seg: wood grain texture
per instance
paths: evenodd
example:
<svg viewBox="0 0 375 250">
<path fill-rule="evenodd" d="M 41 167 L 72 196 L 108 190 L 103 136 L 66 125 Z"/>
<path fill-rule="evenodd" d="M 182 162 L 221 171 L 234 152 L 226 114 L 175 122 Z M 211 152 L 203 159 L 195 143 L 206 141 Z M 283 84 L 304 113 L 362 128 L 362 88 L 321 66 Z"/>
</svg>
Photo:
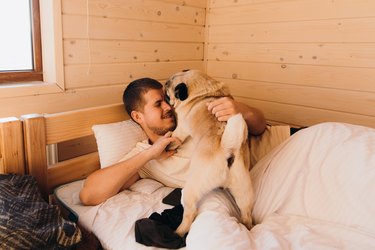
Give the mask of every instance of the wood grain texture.
<svg viewBox="0 0 375 250">
<path fill-rule="evenodd" d="M 223 1 L 211 1 L 211 8 L 209 11 L 209 25 L 220 25 L 268 22 L 283 22 L 309 20 L 335 19 L 346 18 L 368 17 L 373 15 L 374 2 L 371 0 L 352 0 L 338 1 L 316 0 L 313 1 L 309 0 L 287 1 L 289 0 L 274 1 L 270 0 L 256 1 L 252 0 L 242 1 Z"/>
<path fill-rule="evenodd" d="M 15 117 L 6 118 L 0 119 L 0 173 L 25 174 L 25 163 L 23 139 L 23 129 L 21 121 Z"/>
<path fill-rule="evenodd" d="M 150 42 L 111 40 L 94 40 L 92 41 L 76 39 L 68 39 L 64 41 L 64 60 L 66 65 L 77 64 L 82 64 L 127 63 L 152 62 L 194 61 L 202 61 L 203 55 L 203 43 L 186 43 L 164 42 Z"/>
<path fill-rule="evenodd" d="M 47 170 L 48 166 L 47 162 L 46 145 L 46 140 L 45 129 L 46 129 L 44 117 L 39 115 L 32 115 L 28 116 L 22 116 L 24 131 L 25 154 L 26 156 L 26 165 L 28 174 L 34 176 L 38 184 L 38 186 L 45 200 L 48 200 L 48 181 Z"/>
<path fill-rule="evenodd" d="M 138 63 L 125 63 L 103 64 L 90 64 L 68 65 L 65 68 L 66 89 L 76 89 L 86 87 L 93 87 L 118 84 L 127 84 L 136 79 L 146 77 L 157 79 L 166 79 L 176 72 L 186 69 L 199 69 L 203 70 L 203 61 L 180 61 L 176 62 L 160 62 Z"/>
<path fill-rule="evenodd" d="M 368 32 L 375 29 L 375 18 L 371 17 L 369 18 L 347 19 L 319 20 L 294 22 L 279 22 L 267 23 L 245 24 L 236 25 L 235 28 L 231 25 L 211 26 L 209 31 L 210 37 L 210 42 L 219 43 L 217 42 L 226 43 L 234 42 L 239 43 L 287 43 L 309 43 L 313 42 L 318 43 L 326 42 L 335 43 L 346 43 L 375 42 L 375 32 Z"/>
<path fill-rule="evenodd" d="M 97 152 L 92 153 L 70 159 L 59 163 L 55 164 L 48 169 L 48 192 L 51 193 L 53 192 L 53 189 L 60 185 L 71 182 L 77 180 L 86 178 L 89 174 L 100 168 L 99 157 Z"/>
<path fill-rule="evenodd" d="M 354 68 L 310 65 L 275 63 L 241 62 L 218 62 L 214 61 L 208 64 L 208 72 L 211 76 L 237 79 L 262 81 L 279 83 L 292 84 L 302 86 L 311 86 L 335 89 L 365 91 L 375 93 L 375 84 L 373 84 L 375 75 L 375 70 L 372 68 Z"/>
<path fill-rule="evenodd" d="M 89 17 L 76 15 L 63 15 L 63 38 L 67 39 L 71 38 L 106 39 L 137 40 L 142 41 L 163 41 L 196 42 L 204 42 L 204 27 L 202 26 L 189 25 L 174 23 L 150 22 L 134 20 L 128 20 L 117 18 L 108 18 L 92 16 Z"/>
<path fill-rule="evenodd" d="M 46 140 L 47 144 L 52 144 L 91 135 L 93 135 L 92 126 L 96 124 L 110 123 L 125 120 L 129 118 L 122 103 L 111 105 L 91 108 L 60 113 L 45 115 L 46 127 Z"/>
<path fill-rule="evenodd" d="M 207 61 L 249 62 L 297 64 L 310 65 L 350 67 L 356 68 L 360 67 L 375 68 L 375 43 L 296 43 L 243 43 L 239 44 L 233 43 L 213 43 L 208 46 L 207 51 Z"/>
<path fill-rule="evenodd" d="M 0 91 L 0 117 L 15 116 L 31 113 L 52 113 L 88 107 L 98 106 L 121 101 L 122 90 L 130 81 L 143 77 L 152 77 L 158 80 L 163 80 L 178 71 L 189 68 L 196 68 L 204 70 L 204 46 L 205 38 L 206 0 L 89 0 L 55 0 L 52 9 L 57 12 L 45 11 L 43 20 L 52 20 L 43 24 L 42 31 L 48 34 L 53 34 L 43 49 L 43 56 L 46 72 L 44 81 L 56 84 L 55 88 L 43 87 L 24 87 L 21 91 L 17 91 L 12 87 Z M 47 72 L 57 73 L 57 78 Z M 54 69 L 56 65 L 60 66 L 58 72 Z M 44 1 L 50 5 L 51 1 Z M 55 47 L 51 46 L 50 41 Z"/>
<path fill-rule="evenodd" d="M 272 121 L 274 123 L 280 123 L 292 125 L 297 126 L 311 126 L 323 122 L 340 122 L 347 123 L 375 128 L 375 116 L 369 116 L 353 114 L 345 112 L 340 112 L 298 105 L 293 105 L 274 102 L 271 102 L 246 98 L 235 97 L 240 101 L 254 107 L 261 109 L 264 113 L 268 120 Z"/>
<path fill-rule="evenodd" d="M 210 0 L 208 12 L 208 33 L 205 57 L 208 74 L 228 83 L 234 95 L 250 105 L 255 105 L 264 111 L 268 122 L 306 126 L 326 121 L 339 121 L 375 127 L 375 84 L 375 32 L 375 17 L 372 11 L 375 7 L 375 2 L 367 0 L 329 1 L 319 0 L 315 1 L 303 0 L 299 1 L 289 0 L 238 0 L 234 1 Z"/>
<path fill-rule="evenodd" d="M 59 185 L 76 180 L 85 178 L 91 173 L 100 167 L 98 152 L 94 152 L 81 155 L 62 161 L 48 165 L 46 151 L 46 145 L 52 145 L 56 143 L 77 139 L 93 134 L 92 127 L 95 124 L 111 123 L 125 120 L 129 118 L 125 112 L 122 102 L 121 104 L 107 105 L 98 107 L 58 113 L 41 115 L 26 115 L 22 117 L 24 126 L 26 155 L 27 157 L 27 168 L 30 174 L 36 178 L 44 196 L 46 197 Z M 80 146 L 86 147 L 86 143 Z"/>
<path fill-rule="evenodd" d="M 83 0 L 63 0 L 62 10 L 63 14 L 85 15 L 89 14 L 91 16 L 98 16 L 110 19 L 111 18 L 118 18 L 139 20 L 157 22 L 177 23 L 195 25 L 205 25 L 205 12 L 204 8 L 185 5 L 178 5 L 171 3 L 160 1 L 150 0 L 146 1 L 138 0 L 89 0 L 91 1 Z"/>
</svg>

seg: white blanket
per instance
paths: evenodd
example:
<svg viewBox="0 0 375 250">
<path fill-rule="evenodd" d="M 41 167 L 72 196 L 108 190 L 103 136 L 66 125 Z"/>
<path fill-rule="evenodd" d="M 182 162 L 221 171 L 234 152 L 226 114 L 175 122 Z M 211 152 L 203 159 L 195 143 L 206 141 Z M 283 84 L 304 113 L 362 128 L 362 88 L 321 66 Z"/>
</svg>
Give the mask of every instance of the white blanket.
<svg viewBox="0 0 375 250">
<path fill-rule="evenodd" d="M 339 123 L 323 123 L 298 132 L 258 162 L 252 170 L 253 181 L 256 194 L 256 201 L 253 211 L 253 217 L 256 224 L 250 231 L 237 221 L 237 211 L 220 191 L 211 193 L 201 202 L 200 211 L 188 234 L 186 249 L 309 249 L 375 249 L 375 129 Z M 135 242 L 134 225 L 136 220 L 150 216 L 152 212 L 160 212 L 172 206 L 163 204 L 160 200 L 172 190 L 155 181 L 144 179 L 132 186 L 130 190 L 124 191 L 100 205 L 86 209 L 79 216 L 79 220 L 94 232 L 106 249 L 151 249 Z"/>
</svg>

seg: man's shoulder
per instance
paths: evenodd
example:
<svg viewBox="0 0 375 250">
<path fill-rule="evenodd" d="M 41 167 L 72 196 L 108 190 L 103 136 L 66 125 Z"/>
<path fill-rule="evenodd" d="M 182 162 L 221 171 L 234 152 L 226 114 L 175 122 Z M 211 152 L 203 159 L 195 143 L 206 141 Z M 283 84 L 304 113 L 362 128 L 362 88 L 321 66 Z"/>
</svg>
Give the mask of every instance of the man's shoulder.
<svg viewBox="0 0 375 250">
<path fill-rule="evenodd" d="M 141 141 L 136 143 L 132 149 L 128 152 L 126 152 L 124 156 L 119 160 L 119 162 L 124 161 L 143 151 L 150 147 L 151 145 L 149 144 L 147 139 L 143 141 Z"/>
<path fill-rule="evenodd" d="M 149 148 L 150 146 L 151 148 L 151 144 L 150 144 L 148 139 L 146 139 L 144 140 L 139 142 L 138 141 L 134 147 L 134 149 L 138 149 L 138 150 L 142 151 Z"/>
</svg>

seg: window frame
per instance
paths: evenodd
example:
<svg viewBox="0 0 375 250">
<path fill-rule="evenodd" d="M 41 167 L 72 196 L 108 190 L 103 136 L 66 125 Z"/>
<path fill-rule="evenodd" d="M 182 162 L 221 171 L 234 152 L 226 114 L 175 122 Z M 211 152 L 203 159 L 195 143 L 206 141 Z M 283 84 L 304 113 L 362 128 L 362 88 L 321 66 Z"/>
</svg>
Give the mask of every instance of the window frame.
<svg viewBox="0 0 375 250">
<path fill-rule="evenodd" d="M 41 34 L 40 7 L 39 0 L 30 0 L 31 6 L 31 28 L 32 40 L 33 66 L 33 70 L 13 71 L 0 72 L 0 84 L 8 83 L 12 83 L 32 81 L 43 81 L 42 51 L 41 40 Z"/>
<path fill-rule="evenodd" d="M 40 19 L 41 27 L 42 62 L 43 68 L 43 81 L 32 81 L 0 84 L 0 108 L 2 103 L 15 103 L 13 105 L 17 103 L 20 97 L 29 97 L 38 98 L 48 94 L 55 94 L 62 93 L 66 90 L 65 86 L 64 71 L 63 49 L 62 16 L 62 5 L 61 0 L 39 0 Z"/>
</svg>

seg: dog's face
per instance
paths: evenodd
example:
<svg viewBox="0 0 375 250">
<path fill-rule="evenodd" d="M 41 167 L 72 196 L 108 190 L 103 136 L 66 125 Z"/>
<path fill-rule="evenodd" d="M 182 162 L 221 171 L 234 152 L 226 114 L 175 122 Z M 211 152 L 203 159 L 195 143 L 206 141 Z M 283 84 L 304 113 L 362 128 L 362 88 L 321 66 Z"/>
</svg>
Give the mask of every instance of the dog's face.
<svg viewBox="0 0 375 250">
<path fill-rule="evenodd" d="M 185 70 L 172 75 L 169 79 L 165 84 L 165 88 L 166 98 L 170 105 L 175 108 L 179 106 L 182 102 L 187 101 L 194 98 L 202 96 L 228 96 L 229 92 L 228 88 L 222 83 L 210 77 L 202 72 L 198 70 Z"/>
</svg>

